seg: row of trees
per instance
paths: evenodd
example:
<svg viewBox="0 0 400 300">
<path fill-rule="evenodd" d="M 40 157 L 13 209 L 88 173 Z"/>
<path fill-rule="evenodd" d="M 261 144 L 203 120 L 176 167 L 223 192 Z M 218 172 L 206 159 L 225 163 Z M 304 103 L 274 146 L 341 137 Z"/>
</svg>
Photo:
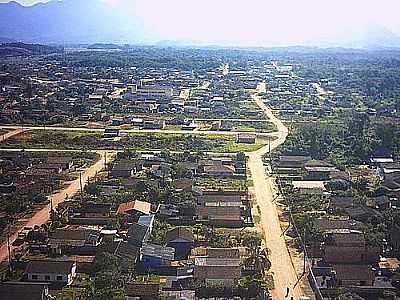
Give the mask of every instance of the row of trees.
<svg viewBox="0 0 400 300">
<path fill-rule="evenodd" d="M 282 152 L 286 154 L 301 155 L 310 155 L 315 159 L 327 159 L 339 166 L 354 165 L 366 162 L 373 156 L 400 156 L 400 126 L 393 120 L 384 120 L 371 118 L 366 113 L 351 113 L 353 114 L 343 116 L 343 122 L 340 124 L 332 122 L 322 122 L 308 123 L 300 126 L 294 130 L 283 147 Z"/>
</svg>

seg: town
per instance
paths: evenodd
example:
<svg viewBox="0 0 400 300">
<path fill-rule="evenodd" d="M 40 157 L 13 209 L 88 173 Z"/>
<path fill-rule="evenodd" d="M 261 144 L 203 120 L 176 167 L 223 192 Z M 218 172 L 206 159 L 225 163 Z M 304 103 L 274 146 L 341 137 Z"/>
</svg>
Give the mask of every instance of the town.
<svg viewBox="0 0 400 300">
<path fill-rule="evenodd" d="M 0 299 L 103 299 L 339 299 L 397 299 L 400 292 L 400 132 L 399 111 L 400 71 L 397 51 L 347 53 L 333 50 L 306 52 L 302 50 L 283 51 L 132 46 L 124 48 L 98 44 L 77 48 L 46 48 L 28 55 L 0 55 L 0 261 Z"/>
</svg>

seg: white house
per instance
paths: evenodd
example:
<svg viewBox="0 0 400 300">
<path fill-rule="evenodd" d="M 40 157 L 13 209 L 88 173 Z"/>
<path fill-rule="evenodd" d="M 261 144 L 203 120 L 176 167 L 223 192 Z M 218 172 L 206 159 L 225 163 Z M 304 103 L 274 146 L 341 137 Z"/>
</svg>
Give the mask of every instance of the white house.
<svg viewBox="0 0 400 300">
<path fill-rule="evenodd" d="M 39 282 L 43 282 L 64 285 L 70 285 L 73 281 L 76 276 L 76 262 L 68 261 L 41 260 L 34 260 L 29 262 L 26 268 L 25 273 L 28 281 Z"/>
</svg>

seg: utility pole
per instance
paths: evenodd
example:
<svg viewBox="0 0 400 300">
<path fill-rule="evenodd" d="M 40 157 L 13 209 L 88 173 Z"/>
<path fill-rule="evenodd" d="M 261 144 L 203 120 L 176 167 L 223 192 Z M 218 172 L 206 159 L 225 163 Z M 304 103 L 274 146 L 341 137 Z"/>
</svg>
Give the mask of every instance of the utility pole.
<svg viewBox="0 0 400 300">
<path fill-rule="evenodd" d="M 307 273 L 306 272 L 306 250 L 307 252 L 306 247 L 306 228 L 304 228 L 303 244 L 304 249 L 303 250 L 304 259 L 303 266 L 304 267 L 303 270 L 303 274 Z"/>
<path fill-rule="evenodd" d="M 9 271 L 11 274 L 11 254 L 10 237 L 10 224 L 8 227 L 7 237 L 7 241 L 8 257 L 8 261 Z"/>
<path fill-rule="evenodd" d="M 51 195 L 50 197 L 50 210 L 52 213 L 53 209 L 53 201 Z"/>
<path fill-rule="evenodd" d="M 82 172 L 80 172 L 79 182 L 80 184 L 80 196 L 82 200 L 83 191 L 82 180 Z"/>
</svg>

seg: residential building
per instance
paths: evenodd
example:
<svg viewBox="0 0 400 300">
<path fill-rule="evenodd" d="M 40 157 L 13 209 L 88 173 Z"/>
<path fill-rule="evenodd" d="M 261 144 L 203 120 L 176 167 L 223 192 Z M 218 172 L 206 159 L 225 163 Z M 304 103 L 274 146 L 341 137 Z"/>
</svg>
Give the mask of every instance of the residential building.
<svg viewBox="0 0 400 300">
<path fill-rule="evenodd" d="M 177 227 L 167 232 L 166 237 L 166 246 L 171 247 L 175 249 L 175 259 L 186 259 L 190 253 L 193 246 L 194 241 L 194 237 L 193 233 L 189 230 L 183 227 Z"/>
<path fill-rule="evenodd" d="M 49 291 L 48 284 L 44 283 L 38 283 L 16 282 L 4 282 L 0 284 L 0 300 L 50 300 L 49 295 Z"/>
<path fill-rule="evenodd" d="M 70 285 L 73 281 L 76 275 L 76 262 L 66 261 L 44 260 L 31 260 L 28 264 L 25 270 L 25 275 L 28 281 L 44 282 L 59 285 Z"/>
<path fill-rule="evenodd" d="M 239 143 L 251 144 L 255 144 L 256 142 L 256 134 L 240 133 L 239 133 L 236 138 L 236 142 Z"/>
</svg>

